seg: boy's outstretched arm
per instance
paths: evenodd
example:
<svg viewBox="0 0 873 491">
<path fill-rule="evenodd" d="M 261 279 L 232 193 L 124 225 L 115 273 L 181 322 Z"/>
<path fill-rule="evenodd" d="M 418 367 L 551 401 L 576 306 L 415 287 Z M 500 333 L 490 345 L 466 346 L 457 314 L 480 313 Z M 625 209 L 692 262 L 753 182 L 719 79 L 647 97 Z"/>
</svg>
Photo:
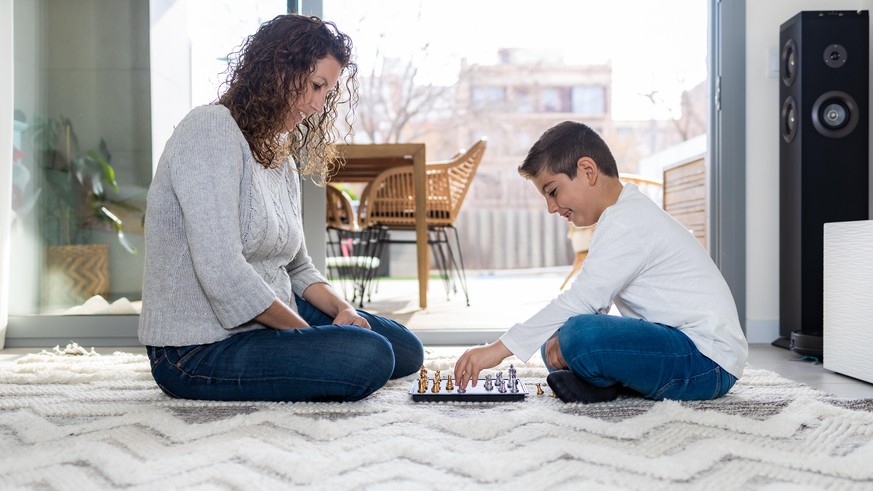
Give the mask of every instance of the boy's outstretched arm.
<svg viewBox="0 0 873 491">
<path fill-rule="evenodd" d="M 455 365 L 454 372 L 455 378 L 460 389 L 465 389 L 468 382 L 472 382 L 472 386 L 476 386 L 478 378 L 479 372 L 484 369 L 491 368 L 497 365 L 513 353 L 499 340 L 484 346 L 473 348 L 466 351 L 458 360 Z"/>
</svg>

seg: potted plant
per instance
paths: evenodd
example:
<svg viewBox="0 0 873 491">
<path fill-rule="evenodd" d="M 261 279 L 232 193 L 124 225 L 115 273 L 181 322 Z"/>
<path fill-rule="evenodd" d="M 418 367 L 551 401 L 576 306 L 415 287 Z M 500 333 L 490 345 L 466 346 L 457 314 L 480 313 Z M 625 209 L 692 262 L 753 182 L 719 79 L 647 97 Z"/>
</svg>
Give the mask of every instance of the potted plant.
<svg viewBox="0 0 873 491">
<path fill-rule="evenodd" d="M 113 230 L 120 245 L 131 254 L 138 253 L 125 236 L 119 210 L 126 210 L 141 213 L 141 209 L 118 196 L 118 186 L 107 143 L 102 139 L 97 147 L 82 151 L 71 121 L 67 118 L 53 119 L 38 115 L 34 121 L 33 141 L 42 175 L 40 230 L 46 250 L 43 296 L 44 307 L 58 307 L 78 304 L 94 295 L 109 293 L 108 244 L 91 243 L 89 231 L 104 229 Z"/>
</svg>

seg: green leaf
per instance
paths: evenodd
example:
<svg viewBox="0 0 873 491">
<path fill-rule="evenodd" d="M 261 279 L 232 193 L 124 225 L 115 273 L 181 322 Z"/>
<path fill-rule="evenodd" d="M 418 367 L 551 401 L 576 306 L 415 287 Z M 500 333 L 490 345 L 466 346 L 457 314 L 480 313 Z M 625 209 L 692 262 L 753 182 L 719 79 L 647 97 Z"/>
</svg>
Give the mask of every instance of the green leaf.
<svg viewBox="0 0 873 491">
<path fill-rule="evenodd" d="M 119 243 L 131 254 L 138 253 L 122 232 L 122 220 L 108 209 L 108 205 L 141 213 L 141 208 L 120 200 L 109 192 L 110 187 L 114 193 L 120 192 L 106 141 L 102 138 L 97 146 L 84 152 L 80 151 L 78 138 L 73 128 L 72 121 L 61 114 L 57 120 L 37 114 L 34 121 L 33 134 L 34 148 L 40 152 L 36 160 L 41 166 L 44 192 L 40 199 L 44 204 L 39 207 L 45 218 L 41 226 L 46 243 L 61 244 L 85 239 L 82 230 L 96 225 L 104 229 L 111 227 L 117 232 Z"/>
<path fill-rule="evenodd" d="M 44 170 L 44 178 L 50 189 L 49 193 L 54 199 L 59 200 L 68 206 L 75 209 L 79 204 L 78 198 L 73 191 L 73 180 L 71 175 L 67 172 L 51 170 Z"/>
</svg>

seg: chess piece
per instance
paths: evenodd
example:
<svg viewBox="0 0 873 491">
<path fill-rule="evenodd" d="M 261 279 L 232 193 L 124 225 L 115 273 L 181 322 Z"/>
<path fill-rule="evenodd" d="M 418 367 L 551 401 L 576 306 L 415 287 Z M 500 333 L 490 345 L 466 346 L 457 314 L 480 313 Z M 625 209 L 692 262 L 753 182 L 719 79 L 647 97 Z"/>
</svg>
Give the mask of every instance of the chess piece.
<svg viewBox="0 0 873 491">
<path fill-rule="evenodd" d="M 486 378 L 484 387 L 486 391 L 491 391 L 493 388 L 493 383 L 490 375 L 486 375 Z"/>
<path fill-rule="evenodd" d="M 420 377 L 423 378 L 427 378 L 427 370 L 423 364 L 420 369 Z"/>
<path fill-rule="evenodd" d="M 427 379 L 423 377 L 419 379 L 419 384 L 418 393 L 422 394 L 426 392 L 427 386 Z"/>
<path fill-rule="evenodd" d="M 441 388 L 441 381 L 440 372 L 438 369 L 435 373 L 434 377 L 434 381 L 432 389 L 433 394 L 434 393 L 439 393 Z"/>
<path fill-rule="evenodd" d="M 499 382 L 498 391 L 501 393 L 505 393 L 507 390 L 506 384 L 506 380 L 502 379 L 500 379 Z"/>
<path fill-rule="evenodd" d="M 509 370 L 509 388 L 510 392 L 514 393 L 518 393 L 518 380 L 516 374 L 516 370 L 511 363 Z"/>
<path fill-rule="evenodd" d="M 495 383 L 498 387 L 499 386 L 503 380 L 503 376 L 502 371 L 497 373 Z"/>
<path fill-rule="evenodd" d="M 453 382 L 451 373 L 450 375 L 449 373 L 447 376 L 446 390 L 451 392 L 454 388 Z"/>
<path fill-rule="evenodd" d="M 541 386 L 541 383 L 536 383 L 537 391 L 537 395 L 540 396 L 544 394 L 544 392 Z"/>
</svg>

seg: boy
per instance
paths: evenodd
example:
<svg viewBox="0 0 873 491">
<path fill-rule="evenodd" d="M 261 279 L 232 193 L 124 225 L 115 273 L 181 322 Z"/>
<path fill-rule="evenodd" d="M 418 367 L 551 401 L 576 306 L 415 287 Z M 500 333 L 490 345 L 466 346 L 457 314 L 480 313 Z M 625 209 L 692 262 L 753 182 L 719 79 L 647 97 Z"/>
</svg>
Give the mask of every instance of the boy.
<svg viewBox="0 0 873 491">
<path fill-rule="evenodd" d="M 717 398 L 726 393 L 741 375 L 749 352 L 731 293 L 718 269 L 693 235 L 631 184 L 621 184 L 614 158 L 604 141 L 585 124 L 566 121 L 546 131 L 530 150 L 518 172 L 534 184 L 546 200 L 549 213 L 558 213 L 577 226 L 597 225 L 584 266 L 572 286 L 527 321 L 510 327 L 496 342 L 466 351 L 455 364 L 454 374 L 460 388 L 476 384 L 480 370 L 493 367 L 512 354 L 526 361 L 539 349 L 550 372 L 547 381 L 557 396 L 566 402 L 600 402 L 615 399 L 620 390 L 630 390 L 650 399 L 699 400 Z M 613 302 L 622 316 L 606 315 Z"/>
</svg>

